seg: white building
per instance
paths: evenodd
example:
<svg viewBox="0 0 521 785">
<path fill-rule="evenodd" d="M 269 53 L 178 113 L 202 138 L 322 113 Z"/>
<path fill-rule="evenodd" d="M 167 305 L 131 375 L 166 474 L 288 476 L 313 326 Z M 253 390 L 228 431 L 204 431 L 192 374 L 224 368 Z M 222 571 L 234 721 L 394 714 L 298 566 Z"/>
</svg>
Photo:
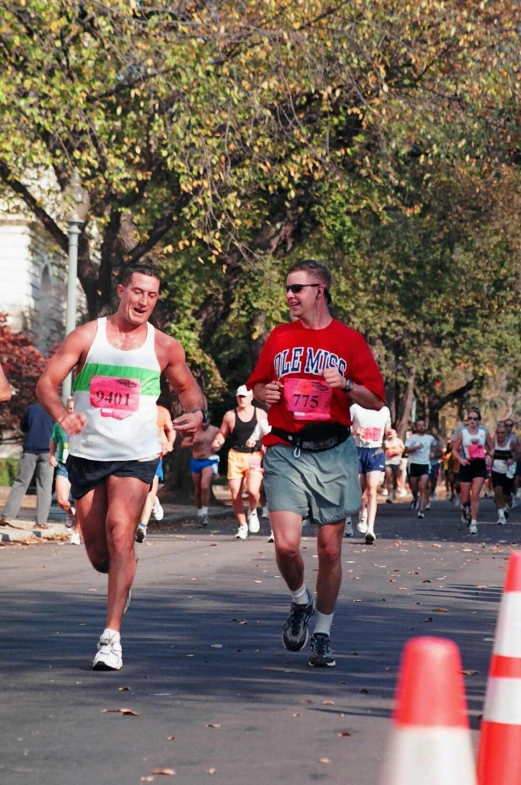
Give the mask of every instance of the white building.
<svg viewBox="0 0 521 785">
<path fill-rule="evenodd" d="M 63 339 L 65 323 L 67 259 L 58 250 L 39 223 L 18 213 L 11 214 L 0 212 L 0 310 L 8 314 L 10 327 L 16 332 L 22 331 L 32 339 L 39 350 L 45 355 L 53 345 Z M 83 316 L 84 298 L 79 295 L 79 321 Z"/>
</svg>

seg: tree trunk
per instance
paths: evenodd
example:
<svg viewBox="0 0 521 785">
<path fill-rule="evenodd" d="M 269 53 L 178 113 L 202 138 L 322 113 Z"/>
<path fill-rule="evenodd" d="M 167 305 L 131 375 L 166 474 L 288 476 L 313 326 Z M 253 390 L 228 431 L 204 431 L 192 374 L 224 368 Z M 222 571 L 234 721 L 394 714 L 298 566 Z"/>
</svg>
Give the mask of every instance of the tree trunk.
<svg viewBox="0 0 521 785">
<path fill-rule="evenodd" d="M 415 368 L 412 368 L 407 383 L 406 391 L 400 408 L 400 415 L 396 427 L 399 438 L 404 439 L 409 422 L 414 394 L 416 374 Z"/>
</svg>

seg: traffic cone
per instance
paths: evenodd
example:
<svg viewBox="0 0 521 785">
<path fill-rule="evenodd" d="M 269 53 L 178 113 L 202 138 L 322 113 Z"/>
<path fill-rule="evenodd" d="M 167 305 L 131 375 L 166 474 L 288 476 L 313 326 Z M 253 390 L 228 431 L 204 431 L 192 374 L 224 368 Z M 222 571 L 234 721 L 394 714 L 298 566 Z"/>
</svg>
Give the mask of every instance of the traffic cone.
<svg viewBox="0 0 521 785">
<path fill-rule="evenodd" d="M 458 647 L 452 641 L 430 637 L 419 637 L 409 641 L 404 648 L 395 699 L 391 737 L 379 785 L 476 785 L 475 767 L 473 757 L 467 713 L 461 662 Z"/>
<path fill-rule="evenodd" d="M 487 685 L 478 752 L 478 785 L 521 785 L 521 552 L 515 552 L 509 557 L 503 595 L 501 600 Z"/>
</svg>

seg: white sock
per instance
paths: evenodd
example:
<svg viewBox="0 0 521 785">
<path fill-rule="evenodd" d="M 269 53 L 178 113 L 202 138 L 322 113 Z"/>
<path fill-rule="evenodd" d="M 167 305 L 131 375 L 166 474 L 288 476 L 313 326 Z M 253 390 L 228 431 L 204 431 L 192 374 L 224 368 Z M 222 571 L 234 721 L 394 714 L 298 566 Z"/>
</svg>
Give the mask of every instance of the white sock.
<svg viewBox="0 0 521 785">
<path fill-rule="evenodd" d="M 327 615 L 317 611 L 317 618 L 314 630 L 314 634 L 320 633 L 330 635 L 330 632 L 333 619 L 334 613 Z"/>
<path fill-rule="evenodd" d="M 198 516 L 202 517 L 203 516 L 208 514 L 208 507 L 203 507 L 198 509 Z"/>
<path fill-rule="evenodd" d="M 471 521 L 471 525 L 477 525 L 477 521 L 476 519 L 472 519 Z"/>
<path fill-rule="evenodd" d="M 120 632 L 112 629 L 110 628 L 106 628 L 103 633 L 102 637 L 107 637 L 112 638 L 116 637 L 119 641 L 120 637 Z"/>
<path fill-rule="evenodd" d="M 500 518 L 504 518 L 505 516 L 504 508 L 499 508 L 498 510 L 498 514 Z"/>
<path fill-rule="evenodd" d="M 306 589 L 305 582 L 300 589 L 294 592 L 291 592 L 292 599 L 296 604 L 300 604 L 307 605 L 308 603 L 308 594 Z"/>
</svg>

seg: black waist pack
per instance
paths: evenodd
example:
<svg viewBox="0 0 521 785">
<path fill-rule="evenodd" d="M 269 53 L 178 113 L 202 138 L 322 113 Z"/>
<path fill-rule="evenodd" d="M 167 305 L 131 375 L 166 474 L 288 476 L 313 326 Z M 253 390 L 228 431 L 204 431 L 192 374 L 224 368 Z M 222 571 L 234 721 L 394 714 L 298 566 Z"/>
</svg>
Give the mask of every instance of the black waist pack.
<svg viewBox="0 0 521 785">
<path fill-rule="evenodd" d="M 351 433 L 350 427 L 336 423 L 315 423 L 304 427 L 301 431 L 295 432 L 289 432 L 279 428 L 272 427 L 271 434 L 281 439 L 289 445 L 293 447 L 314 452 L 318 452 L 330 449 L 337 446 L 347 440 Z"/>
</svg>

